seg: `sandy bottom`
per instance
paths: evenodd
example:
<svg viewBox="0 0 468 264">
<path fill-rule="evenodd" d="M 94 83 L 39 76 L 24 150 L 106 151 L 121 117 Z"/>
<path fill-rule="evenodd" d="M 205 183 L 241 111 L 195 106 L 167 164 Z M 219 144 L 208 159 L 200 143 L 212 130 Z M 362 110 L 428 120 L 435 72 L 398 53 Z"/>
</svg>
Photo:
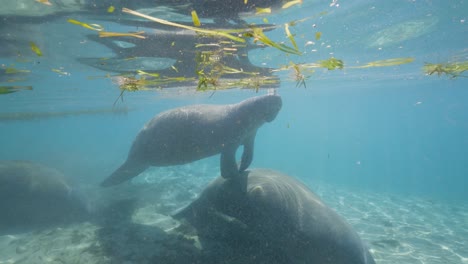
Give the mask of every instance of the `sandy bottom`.
<svg viewBox="0 0 468 264">
<path fill-rule="evenodd" d="M 188 204 L 218 172 L 219 168 L 213 169 L 186 165 L 165 169 L 161 168 L 149 170 L 129 184 L 103 190 L 90 187 L 88 191 L 95 217 L 89 221 L 35 231 L 0 236 L 0 263 L 65 263 L 69 264 L 80 263 L 204 263 L 244 263 L 241 256 L 202 254 L 201 246 L 195 233 L 184 224 L 170 217 L 172 213 Z M 364 241 L 368 244 L 377 263 L 446 264 L 468 263 L 468 205 L 445 204 L 440 202 L 416 197 L 404 197 L 386 194 L 370 193 L 357 193 L 323 184 L 311 187 L 329 206 L 333 208 L 353 225 Z M 210 248 L 214 251 L 226 252 L 214 245 Z M 200 174 L 213 176 L 199 177 Z"/>
<path fill-rule="evenodd" d="M 468 204 L 450 204 L 417 197 L 405 197 L 387 194 L 371 193 L 355 193 L 342 189 L 335 189 L 330 186 L 321 185 L 313 190 L 331 207 L 344 217 L 356 230 L 364 241 L 368 244 L 377 263 L 382 264 L 393 263 L 406 264 L 457 264 L 468 263 Z"/>
</svg>

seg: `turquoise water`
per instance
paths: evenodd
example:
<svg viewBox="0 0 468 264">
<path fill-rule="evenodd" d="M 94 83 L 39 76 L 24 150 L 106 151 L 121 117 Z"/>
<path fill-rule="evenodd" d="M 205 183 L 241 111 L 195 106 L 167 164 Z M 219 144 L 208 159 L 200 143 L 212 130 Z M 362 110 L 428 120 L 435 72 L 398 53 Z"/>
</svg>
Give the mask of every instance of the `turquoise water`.
<svg viewBox="0 0 468 264">
<path fill-rule="evenodd" d="M 468 90 L 467 71 L 455 78 L 445 75 L 426 75 L 423 70 L 424 63 L 466 62 L 468 58 L 467 1 L 338 1 L 331 7 L 331 1 L 305 1 L 301 4 L 267 15 L 246 15 L 245 22 L 261 24 L 266 17 L 268 22 L 279 25 L 303 18 L 311 19 L 290 27 L 302 55 L 287 54 L 272 47 L 265 47 L 248 52 L 250 61 L 258 67 L 278 68 L 285 65 L 315 62 L 333 57 L 343 60 L 345 67 L 341 70 L 316 69 L 306 81 L 306 87 L 297 87 L 292 70 L 273 73 L 281 78 L 277 93 L 283 98 L 283 108 L 275 120 L 261 127 L 257 134 L 253 167 L 271 168 L 296 177 L 310 185 L 332 207 L 352 224 L 370 247 L 378 263 L 468 263 L 468 253 L 461 245 L 466 245 L 468 187 Z M 107 13 L 105 8 L 98 11 L 51 1 L 51 7 L 35 2 L 23 8 L 7 5 L 0 13 L 0 86 L 32 86 L 32 90 L 24 90 L 0 95 L 0 160 L 30 160 L 58 169 L 79 186 L 90 189 L 96 186 L 124 161 L 133 140 L 145 122 L 161 111 L 184 105 L 204 103 L 213 104 L 234 103 L 267 92 L 239 89 L 220 91 L 194 92 L 194 86 L 188 89 L 170 88 L 124 93 L 123 99 L 114 103 L 121 93 L 117 84 L 105 74 L 118 74 L 112 68 L 104 70 L 79 62 L 83 58 L 112 58 L 118 56 L 112 50 L 88 37 L 97 32 L 66 22 L 69 18 L 92 24 L 99 24 L 111 32 L 125 32 L 152 29 L 121 23 L 120 19 L 131 16 Z M 209 175 L 190 178 L 198 187 L 216 176 L 218 157 L 193 163 L 192 174 L 208 169 Z M 374 61 L 408 57 L 415 58 L 411 63 L 385 67 L 353 68 Z M 291 46 L 282 26 L 265 33 L 272 40 Z M 158 46 L 137 40 L 142 50 L 158 50 Z M 157 15 L 180 21 L 180 15 L 159 11 Z M 6 68 L 27 69 L 29 73 L 7 74 Z M 342 204 L 340 197 L 355 202 L 356 211 Z M 31 50 L 30 41 L 39 46 L 43 55 L 39 57 Z M 156 64 L 161 70 L 172 62 L 162 59 Z M 418 207 L 422 214 L 408 213 L 407 218 L 401 215 L 412 210 L 411 206 Z M 367 209 L 371 217 L 359 217 Z M 408 236 L 408 229 L 414 230 L 415 237 Z M 382 221 L 394 222 L 391 228 Z M 0 263 L 10 263 L 5 259 L 0 258 Z M 320 40 L 316 38 L 316 32 L 321 32 Z M 333 189 L 341 193 L 334 197 Z M 190 17 L 181 17 L 190 22 Z M 178 167 L 166 169 L 176 171 Z"/>
</svg>

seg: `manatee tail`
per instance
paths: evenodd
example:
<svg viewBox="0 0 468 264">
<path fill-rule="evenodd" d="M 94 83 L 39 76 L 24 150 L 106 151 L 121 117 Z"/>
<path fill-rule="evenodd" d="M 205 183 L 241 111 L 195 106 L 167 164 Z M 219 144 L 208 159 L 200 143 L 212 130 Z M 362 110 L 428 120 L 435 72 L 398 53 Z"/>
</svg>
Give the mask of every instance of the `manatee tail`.
<svg viewBox="0 0 468 264">
<path fill-rule="evenodd" d="M 113 173 L 101 183 L 101 187 L 108 187 L 119 184 L 125 181 L 135 177 L 148 168 L 148 166 L 140 163 L 135 163 L 128 160 L 122 165 Z"/>
</svg>

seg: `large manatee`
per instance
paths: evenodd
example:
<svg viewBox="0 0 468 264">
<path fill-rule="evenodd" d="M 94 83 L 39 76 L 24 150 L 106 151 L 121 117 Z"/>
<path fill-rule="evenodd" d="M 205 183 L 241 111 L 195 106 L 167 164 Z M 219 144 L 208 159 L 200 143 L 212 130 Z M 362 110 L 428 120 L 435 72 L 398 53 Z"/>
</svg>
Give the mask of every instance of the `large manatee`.
<svg viewBox="0 0 468 264">
<path fill-rule="evenodd" d="M 18 160 L 12 160 L 10 161 L 0 161 L 0 232 L 7 230 L 18 229 L 24 229 L 74 221 L 83 218 L 87 216 L 87 205 L 82 195 L 78 192 L 70 187 L 63 174 L 56 170 L 34 162 Z"/>
<path fill-rule="evenodd" d="M 325 205 L 308 187 L 291 177 L 272 170 L 264 169 L 256 169 L 243 172 L 240 185 L 238 179 L 225 179 L 219 176 L 203 191 L 198 199 L 175 215 L 176 218 L 185 219 L 195 227 L 200 237 L 205 237 L 209 241 L 223 242 L 237 251 L 229 257 L 237 257 L 242 256 L 241 261 L 228 263 L 283 263 L 306 264 L 371 264 L 375 263 L 369 251 L 358 235 L 348 223 L 334 211 Z"/>
<path fill-rule="evenodd" d="M 270 122 L 274 120 L 282 106 L 281 97 L 276 95 L 265 95 L 251 98 L 236 104 L 222 105 L 194 105 L 168 110 L 156 116 L 147 123 L 139 133 L 134 141 L 125 163 L 106 179 L 102 182 L 101 186 L 112 186 L 133 178 L 151 166 L 166 166 L 184 164 L 215 155 L 220 154 L 221 175 L 226 178 L 236 177 L 241 172 L 248 168 L 252 161 L 255 136 L 258 128 L 266 122 Z M 244 147 L 240 165 L 238 168 L 235 157 L 236 151 L 241 144 Z"/>
</svg>

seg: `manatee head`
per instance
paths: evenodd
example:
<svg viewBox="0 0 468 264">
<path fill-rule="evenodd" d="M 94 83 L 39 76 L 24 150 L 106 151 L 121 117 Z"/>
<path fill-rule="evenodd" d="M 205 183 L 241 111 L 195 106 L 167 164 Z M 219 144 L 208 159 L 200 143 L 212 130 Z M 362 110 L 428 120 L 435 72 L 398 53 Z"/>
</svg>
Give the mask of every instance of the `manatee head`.
<svg viewBox="0 0 468 264">
<path fill-rule="evenodd" d="M 268 112 L 267 110 L 266 121 L 269 122 L 273 121 L 276 117 L 282 106 L 282 100 L 280 96 L 276 95 L 269 95 L 268 99 L 269 103 L 268 107 L 267 105 Z"/>
<path fill-rule="evenodd" d="M 282 100 L 280 96 L 276 95 L 271 95 L 267 95 L 257 96 L 245 100 L 235 105 L 231 108 L 232 118 L 237 118 L 240 120 L 244 120 L 243 125 L 245 128 L 247 124 L 250 124 L 257 128 L 266 122 L 272 122 L 276 117 L 282 106 Z"/>
<path fill-rule="evenodd" d="M 258 109 L 261 109 L 261 113 L 263 114 L 264 121 L 268 122 L 272 122 L 276 117 L 282 106 L 282 100 L 280 96 L 276 95 L 264 95 L 266 96 L 261 96 L 256 98 L 257 100 L 256 104 L 258 105 Z"/>
</svg>

